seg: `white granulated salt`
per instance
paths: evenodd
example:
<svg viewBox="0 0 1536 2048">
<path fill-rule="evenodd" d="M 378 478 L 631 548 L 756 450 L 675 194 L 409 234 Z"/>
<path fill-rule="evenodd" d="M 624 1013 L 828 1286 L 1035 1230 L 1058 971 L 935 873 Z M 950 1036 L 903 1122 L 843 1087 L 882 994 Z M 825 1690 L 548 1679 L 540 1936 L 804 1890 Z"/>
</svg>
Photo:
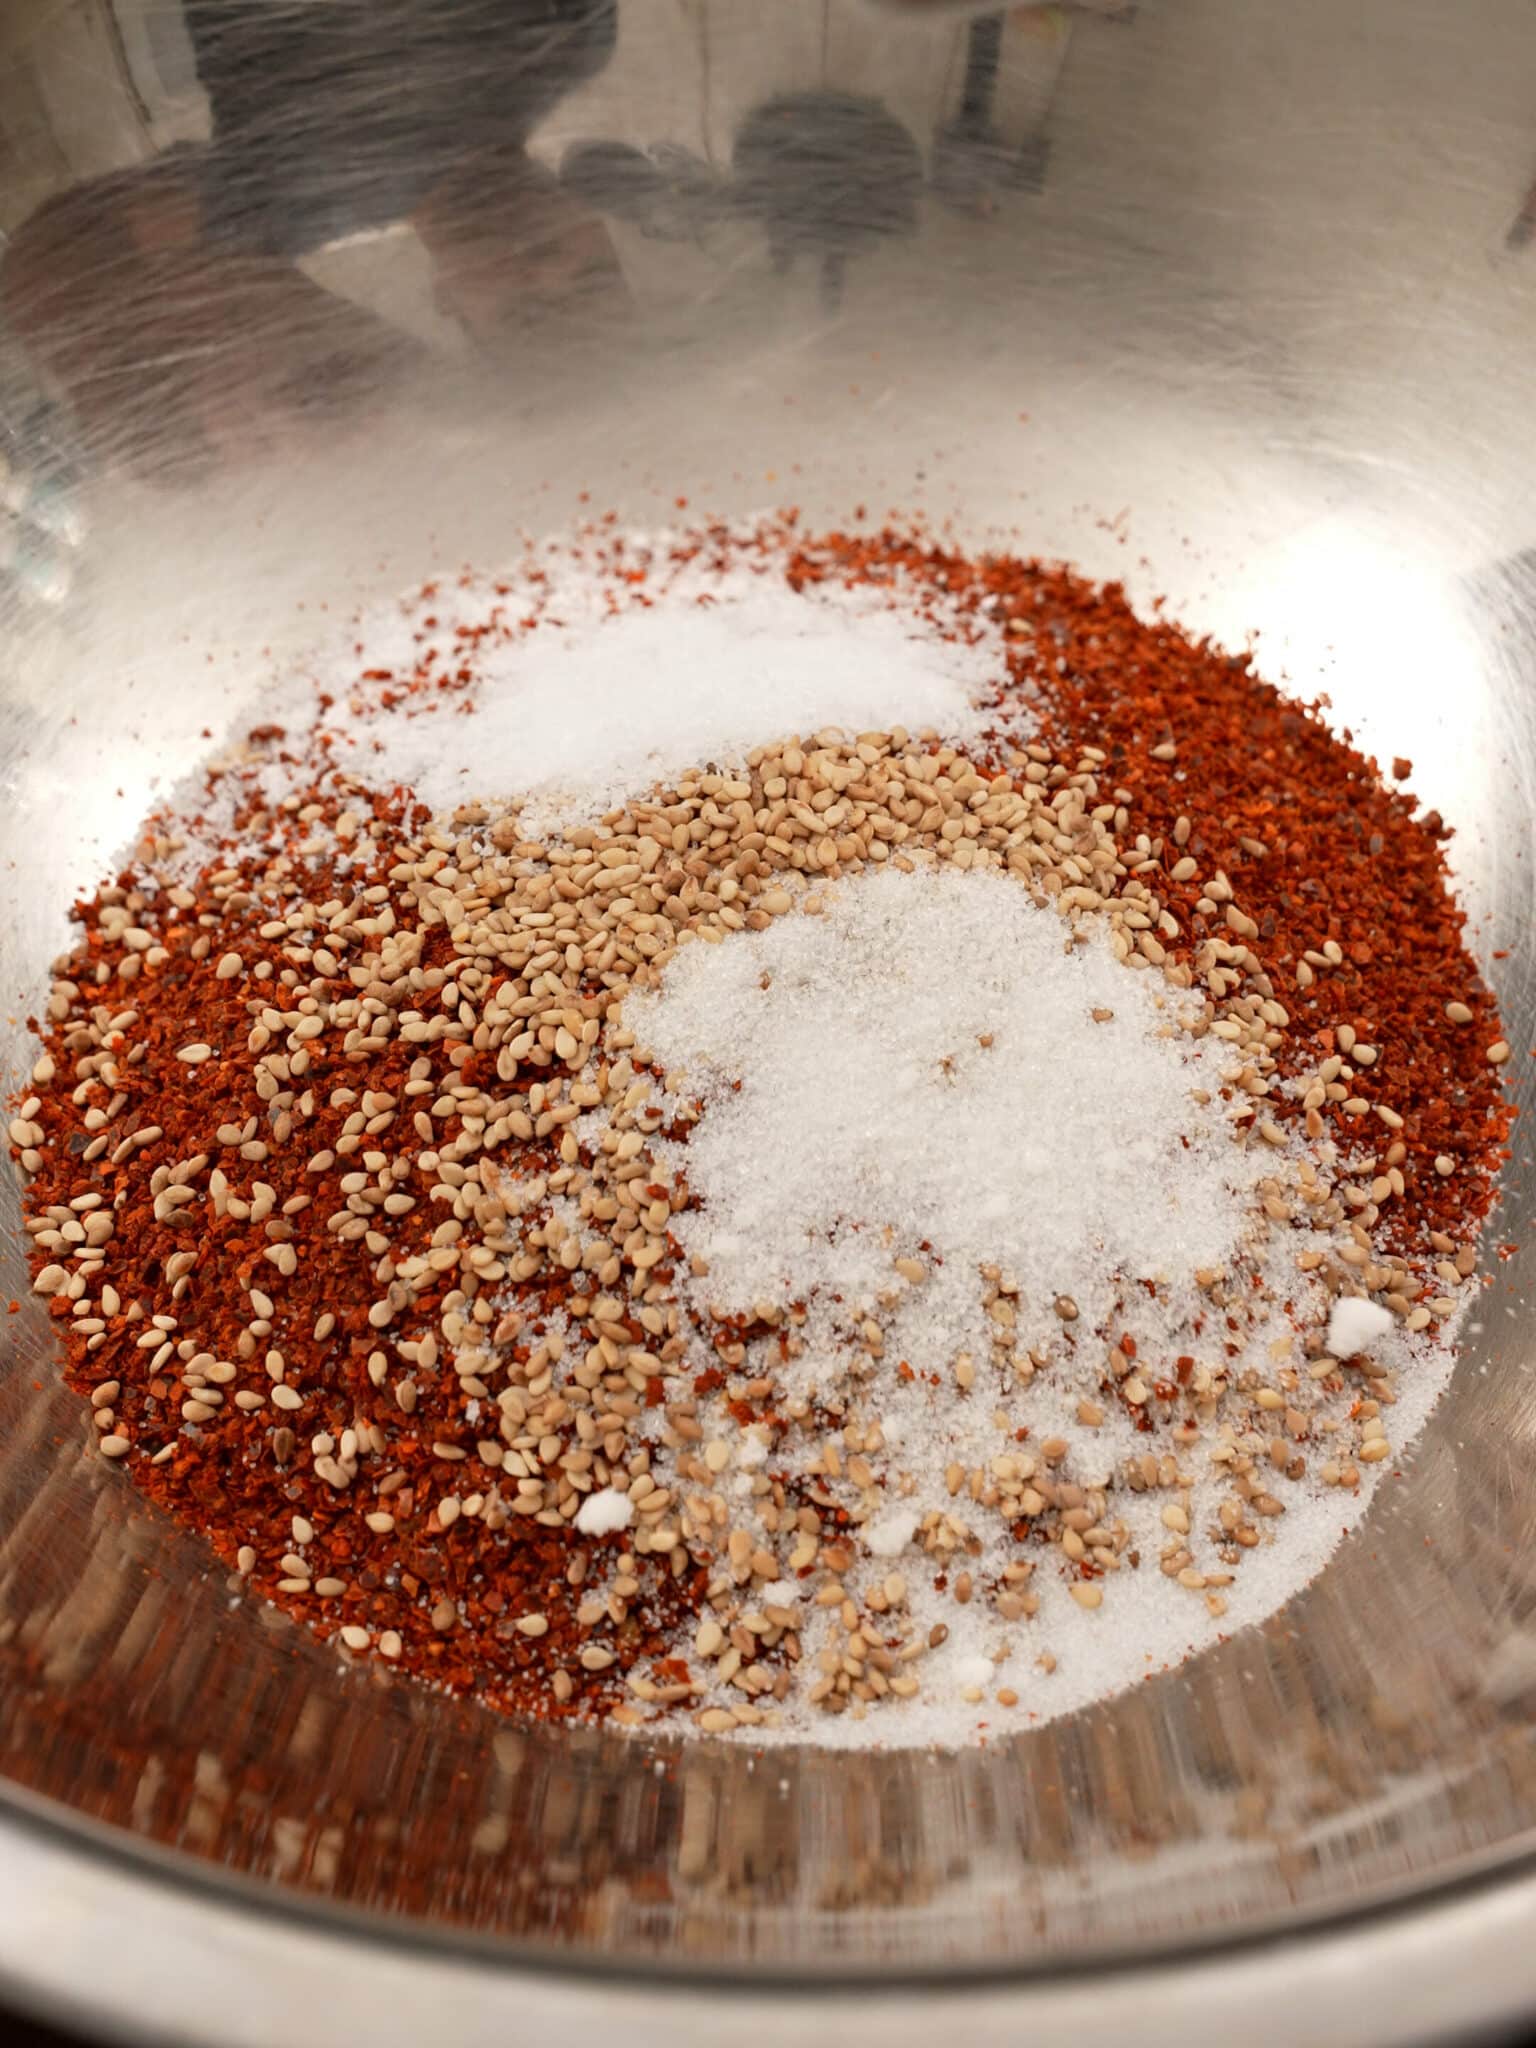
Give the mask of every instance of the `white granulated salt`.
<svg viewBox="0 0 1536 2048">
<path fill-rule="evenodd" d="M 890 588 L 829 582 L 796 590 L 787 579 L 782 548 L 754 553 L 747 528 L 729 563 L 676 555 L 670 534 L 549 543 L 495 579 L 465 575 L 361 612 L 250 707 L 255 720 L 290 736 L 282 752 L 207 796 L 200 774 L 171 797 L 182 853 L 164 863 L 167 876 L 192 878 L 235 828 L 236 805 L 256 794 L 273 806 L 307 782 L 321 757 L 375 787 L 406 789 L 445 823 L 465 804 L 516 810 L 523 834 L 534 841 L 585 825 L 684 771 L 739 769 L 761 744 L 835 729 L 850 734 L 900 727 L 961 743 L 1001 718 L 992 699 L 1002 663 L 1000 634 L 988 619 L 918 610 Z M 1014 739 L 1029 738 L 1031 721 L 1015 707 L 1006 721 Z M 315 843 L 347 871 L 349 849 Z"/>
<path fill-rule="evenodd" d="M 797 593 L 778 570 L 686 564 L 629 596 L 574 555 L 541 560 L 542 581 L 507 596 L 506 585 L 466 586 L 413 607 L 439 621 L 411 658 L 426 674 L 467 659 L 472 679 L 466 691 L 424 694 L 380 716 L 368 691 L 350 693 L 356 658 L 346 654 L 320 679 L 347 709 L 326 714 L 355 750 L 351 766 L 374 782 L 400 783 L 441 815 L 468 801 L 516 801 L 530 838 L 592 819 L 667 778 L 704 764 L 728 771 L 765 740 L 832 727 L 854 734 L 900 725 L 957 739 L 976 733 L 980 719 L 971 702 L 997 673 L 996 639 L 957 642 L 871 588 L 823 586 Z M 357 634 L 370 647 L 376 637 L 366 620 Z M 473 655 L 454 652 L 473 634 Z"/>
<path fill-rule="evenodd" d="M 1366 1298 L 1342 1297 L 1333 1306 L 1328 1323 L 1327 1342 L 1331 1355 L 1344 1359 L 1374 1350 L 1397 1326 L 1389 1310 Z"/>
<path fill-rule="evenodd" d="M 586 1496 L 575 1517 L 575 1526 L 584 1535 L 601 1536 L 627 1529 L 633 1520 L 634 1506 L 629 1496 L 611 1487 L 605 1487 Z"/>
<path fill-rule="evenodd" d="M 895 1256 L 916 1256 L 929 1278 L 911 1289 L 911 1316 L 938 1344 L 983 1338 L 977 1268 L 989 1261 L 1010 1276 L 1029 1328 L 1060 1330 L 1059 1301 L 1092 1327 L 1111 1315 L 1128 1282 L 1190 1287 L 1195 1268 L 1224 1266 L 1242 1231 L 1256 1163 L 1231 1143 L 1219 1100 L 1202 1107 L 1194 1091 L 1219 1088 L 1221 1041 L 1193 1039 L 1177 1027 L 1177 998 L 1159 975 L 1127 971 L 1099 931 L 1080 936 L 1009 875 L 921 870 L 868 872 L 839 886 L 821 916 L 793 915 L 720 946 L 691 945 L 670 964 L 658 993 L 630 997 L 625 1019 L 679 1094 L 702 1095 L 707 1110 L 686 1147 L 687 1180 L 702 1204 L 676 1225 L 684 1249 L 709 1261 L 705 1300 L 728 1311 L 817 1291 L 856 1303 L 891 1287 Z"/>
<path fill-rule="evenodd" d="M 921 1516 L 915 1508 L 891 1510 L 863 1526 L 861 1533 L 864 1546 L 872 1556 L 895 1557 L 911 1542 L 919 1527 Z"/>
<path fill-rule="evenodd" d="M 995 1665 L 990 1657 L 983 1655 L 972 1655 L 955 1660 L 953 1667 L 953 1676 L 956 1683 L 965 1686 L 982 1686 L 990 1682 L 995 1676 Z"/>
</svg>

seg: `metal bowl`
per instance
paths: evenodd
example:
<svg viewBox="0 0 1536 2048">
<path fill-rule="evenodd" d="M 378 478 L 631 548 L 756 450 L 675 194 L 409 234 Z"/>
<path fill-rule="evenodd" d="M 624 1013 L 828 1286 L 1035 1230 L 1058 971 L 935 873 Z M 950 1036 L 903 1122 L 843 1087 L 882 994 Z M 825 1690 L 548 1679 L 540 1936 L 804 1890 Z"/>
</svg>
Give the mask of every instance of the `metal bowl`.
<svg viewBox="0 0 1536 2048">
<path fill-rule="evenodd" d="M 974 12 L 840 0 L 622 3 L 220 0 L 13 0 L 0 31 L 0 445 L 6 458 L 0 841 L 7 1075 L 73 898 L 325 614 L 601 510 L 643 525 L 797 503 L 810 521 L 917 512 L 968 540 L 1069 558 L 1239 645 L 1382 753 L 1413 758 L 1416 790 L 1459 828 L 1454 860 L 1519 1049 L 1533 1013 L 1529 823 L 1536 800 L 1535 461 L 1536 251 L 1522 248 L 1536 149 L 1536 13 L 1516 0 L 1167 0 Z M 1076 2039 L 1406 2040 L 1510 2016 L 1536 2000 L 1536 1405 L 1524 1255 L 1499 1261 L 1455 1382 L 1416 1451 L 1318 1581 L 1266 1626 L 1094 1709 L 955 1756 L 693 1747 L 513 1726 L 405 1685 L 350 1672 L 279 1614 L 238 1599 L 203 1549 L 94 1459 L 6 1235 L 0 1407 L 0 1980 L 19 1997 L 145 2039 L 270 2044 L 319 2024 L 378 2042 L 503 2040 L 513 2028 L 678 2039 L 877 2027 L 885 2039 L 1073 2028 Z M 1496 1238 L 1519 1245 L 1532 1215 L 1531 1159 L 1518 1143 Z"/>
</svg>

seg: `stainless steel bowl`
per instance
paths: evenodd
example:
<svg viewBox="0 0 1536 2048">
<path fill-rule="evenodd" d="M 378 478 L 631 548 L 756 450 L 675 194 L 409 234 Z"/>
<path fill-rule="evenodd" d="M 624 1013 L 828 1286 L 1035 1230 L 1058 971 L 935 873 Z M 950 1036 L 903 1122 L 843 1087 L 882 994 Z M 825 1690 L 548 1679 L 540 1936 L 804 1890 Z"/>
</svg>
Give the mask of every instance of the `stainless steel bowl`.
<svg viewBox="0 0 1536 2048">
<path fill-rule="evenodd" d="M 1413 757 L 1416 789 L 1460 827 L 1455 860 L 1521 1050 L 1533 1017 L 1530 832 L 1536 764 L 1536 258 L 1518 226 L 1536 163 L 1536 13 L 1518 0 L 1180 0 L 974 13 L 912 0 L 621 0 L 613 49 L 573 45 L 568 3 L 244 0 L 243 15 L 332 41 L 246 63 L 207 101 L 207 24 L 172 0 L 12 0 L 0 29 L 0 426 L 6 460 L 0 845 L 8 1074 L 72 897 L 332 610 L 607 508 L 639 524 L 797 502 L 813 521 L 917 510 L 965 537 L 1073 559 L 1237 643 L 1385 753 Z M 1319 2042 L 1435 2037 L 1536 2005 L 1536 1417 L 1524 1254 L 1494 1263 L 1479 1330 L 1411 1465 L 1305 1596 L 1184 1671 L 990 1749 L 943 1757 L 697 1748 L 516 1728 L 416 1690 L 351 1673 L 277 1614 L 239 1601 L 200 1547 L 93 1460 L 7 1237 L 0 1400 L 0 1984 L 145 2039 L 269 2044 L 321 2025 L 379 2042 L 503 2040 L 512 2029 L 670 2038 L 1008 2033 Z M 1533 1172 L 1519 1142 L 1497 1238 L 1528 1237 Z M 521 141 L 544 166 L 535 228 L 514 199 Z M 26 216 L 72 186 L 52 243 Z M 780 143 L 737 148 L 767 103 Z"/>
</svg>

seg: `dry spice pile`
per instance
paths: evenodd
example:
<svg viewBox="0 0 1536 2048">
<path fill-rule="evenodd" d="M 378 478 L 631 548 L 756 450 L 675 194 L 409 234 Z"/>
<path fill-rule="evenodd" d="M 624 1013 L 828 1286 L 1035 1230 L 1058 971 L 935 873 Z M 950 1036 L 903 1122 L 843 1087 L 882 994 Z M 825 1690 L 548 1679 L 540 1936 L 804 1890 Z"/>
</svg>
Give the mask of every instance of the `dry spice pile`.
<svg viewBox="0 0 1536 2048">
<path fill-rule="evenodd" d="M 784 528 L 639 543 L 608 531 L 501 584 L 436 588 L 289 700 L 304 717 L 257 728 L 88 904 L 38 1027 L 44 1047 L 12 1120 L 36 1271 L 104 1455 L 205 1535 L 236 1573 L 361 1656 L 523 1713 L 892 1742 L 964 1739 L 1110 1691 L 1276 1606 L 1319 1567 L 1443 1383 L 1508 1129 L 1501 1028 L 1446 887 L 1441 828 L 1321 723 L 1235 661 L 1060 568 L 946 552 L 910 535 L 804 538 Z M 502 768 L 474 724 L 524 655 L 554 646 L 566 673 L 707 622 L 715 662 L 732 601 L 753 605 L 759 658 L 792 659 L 797 605 L 814 614 L 815 661 L 834 673 L 837 633 L 909 631 L 912 730 L 846 669 L 839 726 L 783 738 L 758 686 L 725 714 L 691 680 L 583 784 L 562 723 Z M 437 814 L 443 760 L 491 783 Z"/>
</svg>

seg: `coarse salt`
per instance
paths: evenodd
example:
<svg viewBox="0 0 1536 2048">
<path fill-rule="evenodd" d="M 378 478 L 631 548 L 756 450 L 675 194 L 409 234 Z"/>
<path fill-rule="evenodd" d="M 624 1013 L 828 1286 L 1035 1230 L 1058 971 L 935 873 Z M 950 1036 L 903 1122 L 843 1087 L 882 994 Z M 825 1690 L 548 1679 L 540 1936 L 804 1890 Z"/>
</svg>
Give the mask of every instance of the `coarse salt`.
<svg viewBox="0 0 1536 2048">
<path fill-rule="evenodd" d="M 1346 1358 L 1373 1350 L 1395 1329 L 1395 1321 L 1389 1310 L 1368 1299 L 1345 1296 L 1335 1303 L 1330 1314 L 1327 1331 L 1327 1342 L 1330 1353 L 1339 1358 Z"/>
<path fill-rule="evenodd" d="M 606 1487 L 587 1495 L 577 1513 L 574 1526 L 583 1534 L 591 1536 L 608 1535 L 628 1528 L 634 1519 L 634 1505 L 629 1496 L 611 1487 Z"/>
<path fill-rule="evenodd" d="M 452 595 L 452 636 L 442 629 L 445 662 L 467 630 L 478 638 L 469 694 L 430 693 L 381 714 L 375 693 L 346 690 L 356 663 L 342 655 L 328 681 L 338 706 L 326 716 L 353 751 L 353 767 L 374 781 L 399 782 L 441 815 L 471 801 L 515 799 L 530 839 L 598 816 L 667 777 L 706 762 L 719 770 L 742 766 L 749 750 L 775 737 L 839 727 L 851 734 L 900 724 L 957 738 L 975 734 L 982 722 L 973 702 L 996 672 L 996 642 L 988 628 L 972 645 L 945 639 L 929 622 L 865 587 L 792 588 L 779 570 L 694 564 L 655 573 L 627 605 L 585 567 L 577 546 L 539 562 L 541 580 L 509 598 L 504 587 L 463 585 Z M 424 609 L 436 619 L 446 600 L 436 595 Z"/>
<path fill-rule="evenodd" d="M 871 1555 L 884 1558 L 897 1555 L 910 1543 L 921 1521 L 920 1513 L 916 1509 L 905 1508 L 889 1511 L 863 1526 L 862 1535 L 864 1545 Z"/>
<path fill-rule="evenodd" d="M 1178 1029 L 1172 996 L 1160 978 L 1128 974 L 1098 930 L 1080 938 L 1011 876 L 936 869 L 867 872 L 839 886 L 822 916 L 792 915 L 725 945 L 684 948 L 656 991 L 629 999 L 625 1019 L 681 1090 L 702 1093 L 707 1111 L 686 1146 L 687 1178 L 702 1204 L 673 1226 L 686 1249 L 709 1260 L 704 1300 L 736 1310 L 817 1287 L 857 1302 L 889 1285 L 894 1256 L 911 1253 L 931 1270 L 901 1313 L 938 1350 L 959 1342 L 952 1282 L 969 1280 L 980 1343 L 978 1266 L 991 1261 L 1012 1277 L 1027 1328 L 1047 1336 L 1057 1325 L 1054 1301 L 1070 1295 L 1088 1327 L 1108 1316 L 1126 1279 L 1189 1286 L 1195 1268 L 1223 1266 L 1240 1238 L 1258 1162 L 1232 1146 L 1218 1111 L 1197 1105 L 1193 1090 L 1216 1086 L 1220 1055 Z"/>
<path fill-rule="evenodd" d="M 166 879 L 191 878 L 233 829 L 239 801 L 255 792 L 275 805 L 303 779 L 294 763 L 322 756 L 375 787 L 403 787 L 445 821 L 462 806 L 514 807 L 530 841 L 577 828 L 684 770 L 742 771 L 748 753 L 772 739 L 836 729 L 852 734 L 898 726 L 960 742 L 1002 721 L 1017 740 L 1033 728 L 1016 705 L 1004 719 L 994 702 L 1002 636 L 991 619 L 904 602 L 901 588 L 834 582 L 795 589 L 786 576 L 782 539 L 748 526 L 731 537 L 729 559 L 678 551 L 676 534 L 581 537 L 546 544 L 494 579 L 465 575 L 363 611 L 256 702 L 256 716 L 290 736 L 281 756 L 208 794 L 201 771 L 170 798 L 181 848 L 164 866 Z M 348 870 L 351 843 L 331 844 L 341 874 Z"/>
</svg>

